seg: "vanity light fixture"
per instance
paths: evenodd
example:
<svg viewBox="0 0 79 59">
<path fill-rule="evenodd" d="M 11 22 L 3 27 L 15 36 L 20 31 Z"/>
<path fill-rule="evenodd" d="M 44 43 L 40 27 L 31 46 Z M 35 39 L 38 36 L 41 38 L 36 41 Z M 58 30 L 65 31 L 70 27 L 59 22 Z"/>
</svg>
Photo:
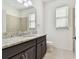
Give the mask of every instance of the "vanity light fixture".
<svg viewBox="0 0 79 59">
<path fill-rule="evenodd" d="M 30 0 L 17 0 L 17 1 L 27 7 L 33 6 L 32 5 L 32 1 Z"/>
<path fill-rule="evenodd" d="M 24 6 L 29 7 L 28 3 L 26 2 L 25 1 Z"/>
<path fill-rule="evenodd" d="M 28 5 L 31 6 L 32 6 L 32 4 L 31 0 L 28 0 Z"/>
</svg>

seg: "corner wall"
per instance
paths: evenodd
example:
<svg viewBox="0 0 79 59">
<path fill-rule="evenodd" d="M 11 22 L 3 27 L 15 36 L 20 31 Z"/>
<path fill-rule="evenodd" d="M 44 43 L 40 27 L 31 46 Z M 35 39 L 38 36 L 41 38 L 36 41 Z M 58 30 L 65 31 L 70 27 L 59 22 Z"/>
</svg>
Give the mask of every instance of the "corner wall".
<svg viewBox="0 0 79 59">
<path fill-rule="evenodd" d="M 54 47 L 63 49 L 72 50 L 73 50 L 73 38 L 72 40 L 73 34 L 73 11 L 74 1 L 70 0 L 58 0 L 60 1 L 57 0 L 56 1 L 52 1 L 52 2 L 45 3 L 44 7 L 45 9 L 44 8 L 45 12 L 44 13 L 45 17 L 44 15 L 45 23 L 45 33 L 49 35 L 47 35 L 47 40 L 50 41 L 52 41 L 54 46 Z M 69 29 L 56 29 L 55 25 L 56 27 L 55 23 L 56 23 L 55 17 L 55 13 L 56 7 L 62 6 L 63 5 L 68 5 L 69 9 Z"/>
</svg>

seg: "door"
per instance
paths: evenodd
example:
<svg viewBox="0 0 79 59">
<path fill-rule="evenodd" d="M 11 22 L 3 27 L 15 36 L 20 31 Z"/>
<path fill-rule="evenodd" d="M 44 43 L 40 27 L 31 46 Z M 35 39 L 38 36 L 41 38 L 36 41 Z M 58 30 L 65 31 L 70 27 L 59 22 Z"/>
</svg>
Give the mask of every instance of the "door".
<svg viewBox="0 0 79 59">
<path fill-rule="evenodd" d="M 35 47 L 33 47 L 29 49 L 19 54 L 18 54 L 15 56 L 9 59 L 35 59 L 35 54 L 36 56 L 35 52 L 36 54 L 35 50 L 36 52 Z"/>
<path fill-rule="evenodd" d="M 75 54 L 75 47 L 76 37 L 73 37 L 73 51 Z"/>
<path fill-rule="evenodd" d="M 75 50 L 76 38 L 76 33 L 75 30 L 76 32 L 75 20 L 75 8 L 73 8 L 73 51 L 75 54 Z"/>
<path fill-rule="evenodd" d="M 46 51 L 46 43 L 45 39 L 42 43 L 41 48 L 42 46 L 42 57 L 45 55 Z"/>
<path fill-rule="evenodd" d="M 18 54 L 8 59 L 25 59 L 25 55 L 23 53 L 19 53 L 21 54 Z"/>
<path fill-rule="evenodd" d="M 31 48 L 27 50 L 26 50 L 24 54 L 25 54 L 25 59 L 35 59 L 36 55 L 36 47 L 35 46 Z"/>
</svg>

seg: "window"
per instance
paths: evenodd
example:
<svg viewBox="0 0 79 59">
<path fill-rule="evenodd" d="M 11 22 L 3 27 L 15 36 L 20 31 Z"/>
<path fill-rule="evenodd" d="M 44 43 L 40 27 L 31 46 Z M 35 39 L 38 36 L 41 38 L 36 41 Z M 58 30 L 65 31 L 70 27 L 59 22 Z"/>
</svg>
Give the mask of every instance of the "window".
<svg viewBox="0 0 79 59">
<path fill-rule="evenodd" d="M 56 28 L 67 28 L 68 26 L 68 7 L 66 6 L 58 8 L 56 10 Z"/>
<path fill-rule="evenodd" d="M 30 14 L 29 17 L 29 29 L 35 29 L 36 28 L 35 23 L 36 22 L 35 19 L 35 14 L 33 13 L 34 14 Z"/>
</svg>

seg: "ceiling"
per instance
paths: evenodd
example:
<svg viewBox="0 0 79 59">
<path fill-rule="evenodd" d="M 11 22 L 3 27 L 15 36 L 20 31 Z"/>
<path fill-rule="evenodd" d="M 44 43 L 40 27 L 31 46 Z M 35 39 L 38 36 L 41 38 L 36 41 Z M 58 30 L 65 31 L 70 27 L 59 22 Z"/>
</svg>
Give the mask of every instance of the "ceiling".
<svg viewBox="0 0 79 59">
<path fill-rule="evenodd" d="M 12 6 L 13 7 L 17 9 L 26 9 L 28 7 L 26 7 L 22 4 L 21 4 L 16 0 L 2 0 L 3 2 L 3 4 Z M 40 0 L 43 2 L 47 2 L 54 1 L 56 0 Z"/>
<path fill-rule="evenodd" d="M 26 7 L 22 4 L 20 3 L 16 0 L 3 0 L 3 4 L 12 6 L 13 7 L 17 9 L 23 9 L 28 8 Z"/>
<path fill-rule="evenodd" d="M 57 0 L 41 0 L 44 2 L 48 2 L 55 1 Z"/>
</svg>

